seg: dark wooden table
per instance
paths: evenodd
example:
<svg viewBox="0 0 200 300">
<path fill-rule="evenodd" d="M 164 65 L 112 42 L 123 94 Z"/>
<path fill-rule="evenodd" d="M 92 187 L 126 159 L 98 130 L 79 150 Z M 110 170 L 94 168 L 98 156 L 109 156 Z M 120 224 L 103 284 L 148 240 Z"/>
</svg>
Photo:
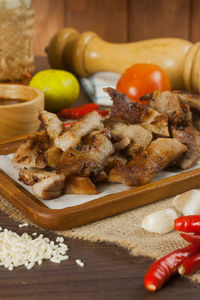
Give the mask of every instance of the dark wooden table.
<svg viewBox="0 0 200 300">
<path fill-rule="evenodd" d="M 5 300 L 10 299 L 20 300 L 45 299 L 86 300 L 139 299 L 191 299 L 200 299 L 200 285 L 192 283 L 185 279 L 181 279 L 177 277 L 173 278 L 166 286 L 156 293 L 151 293 L 145 290 L 143 286 L 143 280 L 145 273 L 151 262 L 149 258 L 130 256 L 127 251 L 116 246 L 110 245 L 103 243 L 91 243 L 79 240 L 65 239 L 65 243 L 69 245 L 69 253 L 70 259 L 60 264 L 55 264 L 45 260 L 41 266 L 37 266 L 28 271 L 23 267 L 16 268 L 11 272 L 0 266 L 0 298 Z M 0 226 L 10 229 L 20 234 L 24 232 L 32 233 L 35 232 L 42 233 L 51 239 L 55 240 L 56 236 L 53 232 L 45 231 L 31 226 L 19 228 L 19 224 L 11 219 L 4 213 L 0 211 Z M 44 69 L 48 67 L 46 60 L 41 58 L 36 59 L 37 69 Z M 89 101 L 83 90 L 78 103 L 83 103 Z M 85 262 L 85 267 L 81 268 L 74 262 L 78 257 Z"/>
</svg>

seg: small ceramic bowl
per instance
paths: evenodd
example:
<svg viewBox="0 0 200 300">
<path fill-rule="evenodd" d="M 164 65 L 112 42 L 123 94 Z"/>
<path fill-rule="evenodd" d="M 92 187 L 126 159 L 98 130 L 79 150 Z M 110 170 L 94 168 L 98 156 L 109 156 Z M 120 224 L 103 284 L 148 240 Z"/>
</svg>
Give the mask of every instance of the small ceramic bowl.
<svg viewBox="0 0 200 300">
<path fill-rule="evenodd" d="M 28 134 L 32 134 L 38 130 L 40 126 L 40 122 L 38 118 L 39 111 L 44 110 L 44 95 L 41 91 L 31 87 L 23 85 L 13 84 L 0 84 L 0 141 L 16 136 Z"/>
</svg>

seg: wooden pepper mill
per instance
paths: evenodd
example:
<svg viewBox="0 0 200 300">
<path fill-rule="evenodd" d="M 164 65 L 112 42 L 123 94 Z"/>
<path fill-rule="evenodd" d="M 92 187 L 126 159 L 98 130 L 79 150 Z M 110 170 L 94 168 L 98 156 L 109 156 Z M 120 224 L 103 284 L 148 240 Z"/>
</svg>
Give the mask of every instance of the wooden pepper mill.
<svg viewBox="0 0 200 300">
<path fill-rule="evenodd" d="M 92 74 L 102 71 L 108 71 L 121 73 L 130 66 L 137 63 L 149 63 L 158 65 L 166 71 L 169 77 L 173 89 L 183 89 L 195 93 L 200 93 L 200 43 L 194 44 L 186 40 L 174 38 L 162 38 L 122 44 L 115 44 L 104 41 L 96 34 L 92 32 L 85 32 L 81 34 L 76 30 L 71 28 L 64 28 L 52 38 L 48 48 L 48 57 L 51 67 L 59 69 L 65 69 L 73 72 L 82 77 L 87 77 Z"/>
</svg>

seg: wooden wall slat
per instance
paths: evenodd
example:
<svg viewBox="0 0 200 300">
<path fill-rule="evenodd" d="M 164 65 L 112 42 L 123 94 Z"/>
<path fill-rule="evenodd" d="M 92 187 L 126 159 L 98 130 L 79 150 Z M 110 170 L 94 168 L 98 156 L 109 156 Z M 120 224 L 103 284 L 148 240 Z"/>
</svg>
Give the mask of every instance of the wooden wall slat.
<svg viewBox="0 0 200 300">
<path fill-rule="evenodd" d="M 66 13 L 65 26 L 69 26 L 79 30 L 82 32 L 85 31 L 93 31 L 99 34 L 103 38 L 109 41 L 114 42 L 126 42 L 127 36 L 127 0 L 65 0 L 67 4 L 66 5 Z"/>
<path fill-rule="evenodd" d="M 34 54 L 37 55 L 45 55 L 44 48 L 49 45 L 48 44 L 51 38 L 56 32 L 64 27 L 64 17 L 65 5 L 64 0 L 54 1 L 56 0 L 32 0 L 32 8 L 34 9 L 35 13 L 35 22 L 34 45 Z"/>
<path fill-rule="evenodd" d="M 111 42 L 118 42 L 123 43 L 129 41 L 133 41 L 159 37 L 177 37 L 187 39 L 194 41 L 199 41 L 200 23 L 200 0 L 56 0 L 32 0 L 32 6 L 35 11 L 35 24 L 34 51 L 35 55 L 45 55 L 44 49 L 48 44 L 52 36 L 61 29 L 65 27 L 73 27 L 82 32 L 89 30 L 97 32 L 102 38 Z"/>
<path fill-rule="evenodd" d="M 189 38 L 190 12 L 190 0 L 128 0 L 128 40 L 133 41 L 153 38 L 162 37 L 175 37 L 187 39 Z"/>
<path fill-rule="evenodd" d="M 190 34 L 190 38 L 192 42 L 199 42 L 200 40 L 200 1 L 198 0 L 190 0 L 192 1 L 191 10 L 191 23 Z"/>
</svg>

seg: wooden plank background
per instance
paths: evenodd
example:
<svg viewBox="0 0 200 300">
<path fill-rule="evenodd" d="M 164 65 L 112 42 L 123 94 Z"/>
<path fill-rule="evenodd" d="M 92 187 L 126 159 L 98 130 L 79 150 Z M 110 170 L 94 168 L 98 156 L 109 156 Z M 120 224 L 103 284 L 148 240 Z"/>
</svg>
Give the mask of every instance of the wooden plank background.
<svg viewBox="0 0 200 300">
<path fill-rule="evenodd" d="M 200 0 L 56 0 L 32 0 L 32 6 L 35 11 L 35 24 L 34 51 L 35 55 L 45 55 L 44 49 L 48 44 L 52 36 L 61 29 L 65 27 L 72 27 L 77 29 L 81 32 L 90 30 L 98 33 L 104 39 L 111 42 L 127 42 L 159 37 L 176 37 L 190 40 L 194 42 L 200 41 Z"/>
</svg>

